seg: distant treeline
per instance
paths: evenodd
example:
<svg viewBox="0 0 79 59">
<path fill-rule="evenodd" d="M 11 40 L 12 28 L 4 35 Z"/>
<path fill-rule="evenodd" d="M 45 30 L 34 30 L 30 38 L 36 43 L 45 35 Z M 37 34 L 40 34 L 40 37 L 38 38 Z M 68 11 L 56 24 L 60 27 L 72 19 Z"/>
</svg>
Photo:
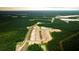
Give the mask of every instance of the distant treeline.
<svg viewBox="0 0 79 59">
<path fill-rule="evenodd" d="M 73 10 L 67 11 L 69 10 L 65 11 L 64 10 L 62 11 L 58 11 L 54 10 L 56 11 L 0 11 L 0 15 L 5 15 L 9 14 L 14 15 L 22 15 L 35 16 L 51 16 L 64 15 L 79 15 L 79 10 Z"/>
</svg>

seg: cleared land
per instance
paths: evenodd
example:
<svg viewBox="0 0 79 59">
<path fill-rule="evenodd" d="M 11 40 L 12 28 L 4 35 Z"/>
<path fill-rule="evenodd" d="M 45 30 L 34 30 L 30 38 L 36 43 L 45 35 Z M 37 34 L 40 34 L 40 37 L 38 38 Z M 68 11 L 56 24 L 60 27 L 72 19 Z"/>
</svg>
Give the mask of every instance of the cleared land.
<svg viewBox="0 0 79 59">
<path fill-rule="evenodd" d="M 63 31 L 61 32 L 56 33 L 56 32 L 50 34 L 53 36 L 53 40 L 51 41 L 46 45 L 48 50 L 53 51 L 51 50 L 55 51 L 59 51 L 62 50 L 59 43 L 61 41 L 69 36 L 73 35 L 77 32 L 79 32 L 79 22 L 74 22 L 66 23 L 62 21 L 58 20 L 56 20 L 52 23 L 48 21 L 44 20 L 46 21 L 43 20 L 29 21 L 30 17 L 29 18 L 25 17 L 21 18 L 21 17 L 14 18 L 10 17 L 5 17 L 5 16 L 2 18 L 0 18 L 0 50 L 5 51 L 13 51 L 17 48 L 16 47 L 17 42 L 20 42 L 24 40 L 25 36 L 28 31 L 29 30 L 25 27 L 31 26 L 36 23 L 38 22 L 42 22 L 44 23 L 39 25 L 39 26 L 43 26 L 51 28 L 55 28 L 60 29 Z M 69 42 L 68 40 L 63 42 L 62 44 L 63 44 L 64 51 L 65 50 L 79 50 L 78 46 L 79 46 L 78 40 L 79 38 L 79 34 L 77 35 L 72 39 L 69 39 Z M 38 50 L 43 50 L 37 45 L 35 44 L 31 46 L 27 49 L 29 50 L 33 50 L 37 51 Z"/>
</svg>

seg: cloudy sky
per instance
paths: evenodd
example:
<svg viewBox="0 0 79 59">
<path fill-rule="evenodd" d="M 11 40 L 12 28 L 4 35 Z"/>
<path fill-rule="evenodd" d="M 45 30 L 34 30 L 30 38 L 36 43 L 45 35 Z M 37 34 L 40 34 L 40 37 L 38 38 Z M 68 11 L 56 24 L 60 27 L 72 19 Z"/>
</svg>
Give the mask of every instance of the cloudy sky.
<svg viewBox="0 0 79 59">
<path fill-rule="evenodd" d="M 53 9 L 58 8 L 58 9 L 62 9 L 63 8 L 68 10 L 69 9 L 74 9 L 72 8 L 78 9 L 79 7 L 79 1 L 77 0 L 0 0 L 0 6 L 2 7 L 28 7 L 23 9 L 36 9 L 34 10 L 38 9 L 42 9 L 40 10 L 45 9 L 51 9 L 49 10 Z M 13 8 L 14 9 L 19 9 L 17 8 Z M 23 8 L 18 8 L 21 9 Z M 5 8 L 7 9 L 9 8 Z M 53 8 L 53 7 L 54 7 L 55 8 Z M 11 9 L 12 9 L 12 8 L 11 8 Z"/>
</svg>

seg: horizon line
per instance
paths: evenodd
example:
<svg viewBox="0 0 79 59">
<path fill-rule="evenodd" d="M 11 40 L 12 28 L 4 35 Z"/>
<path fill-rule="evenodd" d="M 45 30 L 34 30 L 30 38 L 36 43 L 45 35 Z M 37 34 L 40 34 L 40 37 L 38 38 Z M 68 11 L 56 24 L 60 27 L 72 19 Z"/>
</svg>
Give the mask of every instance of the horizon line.
<svg viewBox="0 0 79 59">
<path fill-rule="evenodd" d="M 26 11 L 31 11 L 29 10 L 33 11 L 36 10 L 34 11 L 43 10 L 50 10 L 48 11 L 57 10 L 61 10 L 59 11 L 66 10 L 79 10 L 79 8 L 77 7 L 72 7 L 74 8 L 70 7 L 0 7 L 0 11 L 23 11 L 21 10 Z"/>
</svg>

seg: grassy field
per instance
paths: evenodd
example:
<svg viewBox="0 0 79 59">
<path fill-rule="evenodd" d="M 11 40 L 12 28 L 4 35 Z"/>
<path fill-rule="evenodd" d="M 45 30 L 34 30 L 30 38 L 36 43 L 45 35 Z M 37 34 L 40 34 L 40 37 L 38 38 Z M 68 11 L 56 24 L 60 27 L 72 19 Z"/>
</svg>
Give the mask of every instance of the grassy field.
<svg viewBox="0 0 79 59">
<path fill-rule="evenodd" d="M 69 50 L 79 50 L 79 46 L 78 48 L 79 42 L 78 44 L 79 38 L 79 34 L 70 38 L 71 39 L 66 40 L 66 38 L 72 35 L 74 35 L 74 34 L 79 32 L 79 22 L 74 22 L 66 23 L 62 21 L 58 20 L 56 20 L 52 23 L 48 21 L 41 20 L 37 21 L 39 20 L 33 21 L 31 21 L 29 20 L 30 16 L 29 18 L 25 17 L 24 18 L 20 17 L 10 17 L 2 16 L 4 17 L 0 16 L 3 18 L 0 18 L 0 51 L 14 51 L 16 47 L 17 42 L 23 41 L 28 30 L 27 27 L 32 25 L 36 23 L 37 22 L 41 22 L 45 23 L 38 26 L 44 26 L 54 28 L 61 29 L 62 31 L 63 32 L 55 33 L 57 32 L 51 33 L 51 34 L 53 38 L 52 41 L 51 41 L 46 45 L 48 50 L 51 51 L 57 51 L 66 50 L 64 51 Z M 41 51 L 42 50 L 39 45 L 36 45 L 37 44 L 28 47 L 30 48 L 27 50 L 38 51 L 38 50 Z M 61 44 L 62 39 L 63 41 Z"/>
</svg>

